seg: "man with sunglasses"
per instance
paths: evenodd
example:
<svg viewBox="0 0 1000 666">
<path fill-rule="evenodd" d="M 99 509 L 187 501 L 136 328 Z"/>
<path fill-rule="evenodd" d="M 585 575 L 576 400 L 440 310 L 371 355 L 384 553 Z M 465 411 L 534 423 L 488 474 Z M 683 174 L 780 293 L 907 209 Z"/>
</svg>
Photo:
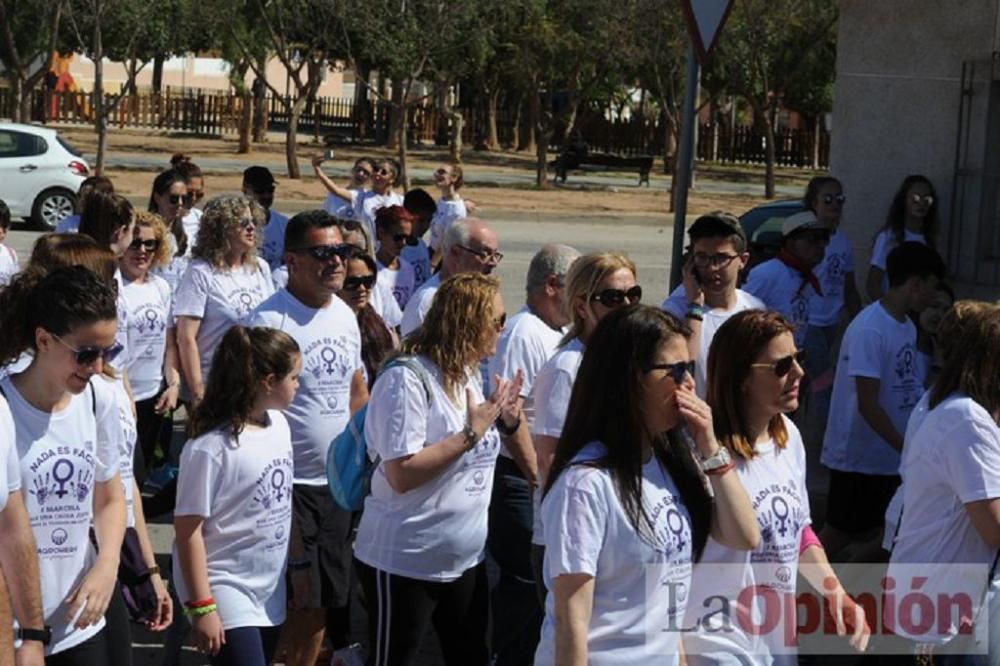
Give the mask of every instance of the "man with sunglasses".
<svg viewBox="0 0 1000 666">
<path fill-rule="evenodd" d="M 476 218 L 466 218 L 456 221 L 447 229 L 442 240 L 443 257 L 440 272 L 429 279 L 411 297 L 404 312 L 401 330 L 403 336 L 407 335 L 421 325 L 435 295 L 442 282 L 457 274 L 466 273 L 475 273 L 490 274 L 503 258 L 503 254 L 499 251 L 496 233 L 483 221 Z"/>
<path fill-rule="evenodd" d="M 401 256 L 403 248 L 417 245 L 417 239 L 413 232 L 415 217 L 402 206 L 393 205 L 379 209 L 375 216 L 377 240 L 376 260 L 378 273 L 378 281 L 383 283 L 392 293 L 400 308 L 405 309 L 407 303 L 415 290 L 415 275 L 413 266 Z"/>
<path fill-rule="evenodd" d="M 813 211 L 804 211 L 787 217 L 782 226 L 782 245 L 778 256 L 753 268 L 744 287 L 747 292 L 761 300 L 767 308 L 782 313 L 795 327 L 794 338 L 797 349 L 804 349 L 812 299 L 823 292 L 814 270 L 823 259 L 832 231 L 828 223 L 820 220 Z"/>
<path fill-rule="evenodd" d="M 883 297 L 864 308 L 850 324 L 845 333 L 836 370 L 827 428 L 824 436 L 821 461 L 831 472 L 825 525 L 820 536 L 831 556 L 851 544 L 860 545 L 862 554 L 877 555 L 887 506 L 900 482 L 899 467 L 904 432 L 911 413 L 923 394 L 927 371 L 926 362 L 916 345 L 917 330 L 908 313 L 921 311 L 932 303 L 945 272 L 943 260 L 934 250 L 919 242 L 905 242 L 892 251 L 887 258 L 889 288 Z"/>
<path fill-rule="evenodd" d="M 335 293 L 343 287 L 346 272 L 345 261 L 352 248 L 345 244 L 335 220 L 323 210 L 314 210 L 296 214 L 287 224 L 284 259 L 288 270 L 288 285 L 258 306 L 250 318 L 250 325 L 273 327 L 284 331 L 295 339 L 303 355 L 299 389 L 285 414 L 291 430 L 294 462 L 293 525 L 304 543 L 304 558 L 289 561 L 293 607 L 285 626 L 286 663 L 292 666 L 314 665 L 326 632 L 335 651 L 352 645 L 348 615 L 350 583 L 350 543 L 351 515 L 334 504 L 326 485 L 325 463 L 328 449 L 334 437 L 344 430 L 351 415 L 367 401 L 368 393 L 361 353 L 361 336 L 355 315 Z"/>
<path fill-rule="evenodd" d="M 244 170 L 242 189 L 244 194 L 255 199 L 265 210 L 267 216 L 267 220 L 262 233 L 263 237 L 260 254 L 268 264 L 272 272 L 282 265 L 285 231 L 289 218 L 271 209 L 274 202 L 274 195 L 277 183 L 269 169 L 263 166 L 251 166 Z"/>
<path fill-rule="evenodd" d="M 698 218 L 689 229 L 690 248 L 683 272 L 683 283 L 679 285 L 663 304 L 663 309 L 677 318 L 686 321 L 693 332 L 688 342 L 691 359 L 696 362 L 694 376 L 697 395 L 704 399 L 707 392 L 707 380 L 706 373 L 708 352 L 716 332 L 723 323 L 736 313 L 750 309 L 765 309 L 764 303 L 756 297 L 737 288 L 738 279 L 749 258 L 746 235 L 738 219 L 728 213 L 714 212 Z"/>
</svg>

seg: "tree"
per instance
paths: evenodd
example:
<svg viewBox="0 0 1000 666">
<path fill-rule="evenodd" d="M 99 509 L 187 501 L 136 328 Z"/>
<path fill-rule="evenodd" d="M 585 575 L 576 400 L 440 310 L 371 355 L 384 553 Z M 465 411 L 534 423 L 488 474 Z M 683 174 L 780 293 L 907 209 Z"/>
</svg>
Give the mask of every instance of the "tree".
<svg viewBox="0 0 1000 666">
<path fill-rule="evenodd" d="M 753 110 L 755 121 L 765 130 L 765 197 L 775 197 L 774 171 L 775 163 L 775 139 L 778 110 L 791 86 L 810 61 L 814 51 L 828 43 L 837 19 L 837 12 L 832 0 L 735 0 L 733 11 L 719 41 L 720 59 L 728 77 L 730 89 L 744 98 Z"/>
<path fill-rule="evenodd" d="M 0 0 L 0 59 L 5 69 L 5 75 L 11 84 L 17 121 L 24 123 L 31 121 L 30 104 L 33 90 L 44 79 L 50 68 L 52 53 L 57 50 L 64 7 L 64 0 Z"/>
</svg>

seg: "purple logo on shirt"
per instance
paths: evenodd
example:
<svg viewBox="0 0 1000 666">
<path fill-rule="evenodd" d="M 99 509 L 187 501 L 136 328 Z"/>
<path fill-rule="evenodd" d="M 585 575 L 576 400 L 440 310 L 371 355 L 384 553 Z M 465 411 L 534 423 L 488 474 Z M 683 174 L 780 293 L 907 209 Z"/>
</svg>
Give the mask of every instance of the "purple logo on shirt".
<svg viewBox="0 0 1000 666">
<path fill-rule="evenodd" d="M 167 323 L 161 320 L 159 312 L 154 308 L 150 307 L 143 310 L 138 313 L 137 320 L 135 324 L 135 329 L 140 333 L 152 333 L 164 331 Z"/>
<path fill-rule="evenodd" d="M 682 550 L 686 547 L 685 522 L 680 512 L 674 508 L 670 508 L 667 512 L 666 517 L 667 528 L 674 537 L 674 542 L 677 550 Z"/>
<path fill-rule="evenodd" d="M 52 531 L 50 537 L 53 544 L 60 546 L 64 544 L 68 539 L 68 534 L 66 530 L 62 528 L 57 528 Z"/>
</svg>

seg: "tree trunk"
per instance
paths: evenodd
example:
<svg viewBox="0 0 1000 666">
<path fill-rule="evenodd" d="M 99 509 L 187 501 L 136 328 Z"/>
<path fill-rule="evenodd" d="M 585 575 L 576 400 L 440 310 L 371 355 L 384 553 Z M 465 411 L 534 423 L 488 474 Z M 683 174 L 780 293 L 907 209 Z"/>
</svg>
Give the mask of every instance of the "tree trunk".
<svg viewBox="0 0 1000 666">
<path fill-rule="evenodd" d="M 487 115 L 486 122 L 487 126 L 486 147 L 488 151 L 494 151 L 500 148 L 497 120 L 499 94 L 499 86 L 493 86 L 488 92 L 486 103 L 486 109 Z"/>
<path fill-rule="evenodd" d="M 252 89 L 254 102 L 253 137 L 253 143 L 265 143 L 267 140 L 268 122 L 268 110 L 267 87 L 264 81 L 255 79 Z M 266 71 L 266 58 L 262 61 L 257 63 L 256 71 L 261 72 Z"/>
<path fill-rule="evenodd" d="M 164 64 L 165 59 L 163 55 L 159 55 L 154 56 L 153 64 L 152 79 L 151 84 L 153 93 L 160 93 L 162 89 L 162 84 Z"/>
<path fill-rule="evenodd" d="M 400 81 L 393 81 L 390 112 L 389 135 L 386 147 L 389 149 L 397 149 L 400 147 L 401 137 L 406 133 L 406 124 L 404 120 L 405 113 L 403 107 L 405 102 L 404 95 L 404 84 Z"/>
<path fill-rule="evenodd" d="M 524 130 L 517 149 L 524 152 L 535 153 L 537 149 L 536 142 L 536 137 L 537 127 L 539 123 L 540 107 L 539 95 L 535 86 L 535 81 L 530 88 L 529 98 L 527 101 L 528 121 L 525 125 Z"/>
<path fill-rule="evenodd" d="M 511 143 L 508 147 L 516 150 L 520 149 L 521 144 L 523 109 L 524 95 L 520 94 L 516 100 L 512 108 L 514 109 L 514 115 L 511 132 Z"/>
<path fill-rule="evenodd" d="M 356 138 L 368 139 L 370 131 L 370 120 L 371 106 L 367 82 L 371 74 L 371 66 L 365 62 L 358 62 L 358 71 L 355 84 L 353 112 L 357 134 Z"/>
<path fill-rule="evenodd" d="M 776 159 L 775 142 L 775 132 L 776 112 L 775 103 L 769 103 L 763 118 L 765 127 L 765 199 L 773 199 L 775 196 L 775 163 Z"/>
<path fill-rule="evenodd" d="M 24 92 L 24 82 L 19 73 L 10 72 L 9 80 L 11 85 L 12 103 L 12 116 L 20 123 L 29 123 L 30 119 L 26 111 L 30 111 L 30 104 L 26 104 L 26 98 L 28 97 Z"/>
<path fill-rule="evenodd" d="M 822 119 L 821 114 L 817 114 L 814 121 L 814 126 L 812 146 L 812 168 L 817 171 L 820 167 L 820 148 L 822 128 Z"/>
<path fill-rule="evenodd" d="M 289 179 L 296 180 L 300 179 L 301 175 L 297 159 L 297 136 L 299 121 L 307 101 L 306 96 L 299 96 L 291 106 L 289 110 L 289 116 L 288 127 L 286 132 L 285 143 L 286 165 Z"/>
<path fill-rule="evenodd" d="M 241 105 L 238 129 L 239 140 L 237 154 L 248 154 L 251 149 L 251 136 L 253 129 L 253 97 L 250 90 L 245 87 L 239 98 L 241 101 Z"/>
<path fill-rule="evenodd" d="M 462 135 L 464 127 L 464 117 L 461 111 L 457 108 L 453 107 L 449 107 L 448 112 L 448 117 L 451 121 L 450 140 L 449 146 L 450 158 L 453 162 L 461 163 L 462 159 L 463 145 L 463 140 Z"/>
<path fill-rule="evenodd" d="M 536 130 L 537 143 L 536 152 L 536 187 L 543 190 L 549 186 L 547 174 L 547 153 L 553 130 L 553 119 L 551 111 L 551 93 L 544 94 L 544 102 L 539 99 L 539 107 L 538 124 Z"/>
<path fill-rule="evenodd" d="M 105 108 L 103 81 L 103 47 L 100 20 L 95 18 L 93 34 L 93 55 L 94 67 L 93 104 L 95 119 L 95 129 L 98 136 L 95 175 L 102 175 L 104 170 L 107 145 L 107 118 Z"/>
<path fill-rule="evenodd" d="M 400 166 L 400 177 L 404 191 L 409 191 L 411 184 L 408 168 L 408 133 L 406 129 L 408 122 L 409 105 L 404 103 L 394 111 L 394 115 L 399 117 L 400 125 L 403 129 L 400 133 L 398 147 L 398 159 Z"/>
</svg>

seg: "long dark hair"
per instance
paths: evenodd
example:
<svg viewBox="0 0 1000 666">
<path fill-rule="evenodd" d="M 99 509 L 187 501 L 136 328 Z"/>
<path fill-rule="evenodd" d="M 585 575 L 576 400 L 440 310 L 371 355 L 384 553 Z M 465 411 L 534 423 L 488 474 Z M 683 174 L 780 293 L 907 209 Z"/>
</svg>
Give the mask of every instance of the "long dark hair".
<svg viewBox="0 0 1000 666">
<path fill-rule="evenodd" d="M 132 204 L 122 196 L 115 194 L 109 194 L 95 190 L 85 198 L 80 218 L 79 233 L 88 235 L 103 247 L 110 247 L 116 232 L 130 224 L 134 216 L 134 210 Z"/>
<path fill-rule="evenodd" d="M 394 342 L 393 337 L 381 316 L 372 308 L 369 303 L 358 310 L 356 317 L 361 336 L 361 356 L 367 374 L 369 390 L 373 385 L 382 363 L 394 352 Z M 371 256 L 358 248 L 353 248 L 345 264 L 354 260 L 363 261 L 372 275 L 376 276 L 378 271 L 375 261 Z"/>
<path fill-rule="evenodd" d="M 194 438 L 221 426 L 228 426 L 237 439 L 250 417 L 254 404 L 260 394 L 260 382 L 270 374 L 283 378 L 292 371 L 299 348 L 294 339 L 283 331 L 264 327 L 246 327 L 238 325 L 232 327 L 223 337 L 214 354 L 203 400 L 193 410 L 187 428 L 188 437 Z"/>
<path fill-rule="evenodd" d="M 913 174 L 905 177 L 892 199 L 885 224 L 880 231 L 889 230 L 892 234 L 896 245 L 903 243 L 905 238 L 905 223 L 907 198 L 909 189 L 916 184 L 923 184 L 927 186 L 933 199 L 924 222 L 923 234 L 929 247 L 934 248 L 935 244 L 938 222 L 938 199 L 933 185 L 927 177 L 919 174 Z"/>
<path fill-rule="evenodd" d="M 162 172 L 154 178 L 152 189 L 148 205 L 149 212 L 161 214 L 156 203 L 155 197 L 164 194 L 176 183 L 180 182 L 189 185 L 189 179 L 182 171 L 173 168 Z M 165 221 L 176 242 L 177 250 L 175 256 L 182 256 L 187 253 L 189 240 L 183 226 L 182 217 L 178 216 L 175 220 Z"/>
<path fill-rule="evenodd" d="M 605 446 L 606 456 L 589 464 L 608 470 L 616 487 L 617 494 L 632 527 L 643 537 L 651 537 L 652 521 L 642 502 L 642 451 L 640 443 L 647 435 L 640 409 L 644 372 L 662 345 L 675 337 L 687 338 L 691 332 L 684 324 L 657 308 L 637 304 L 616 310 L 602 319 L 588 343 L 573 388 L 564 428 L 558 444 L 545 492 L 548 493 L 576 455 L 590 442 L 599 441 Z M 694 559 L 699 560 L 709 534 L 711 518 L 711 500 L 701 478 L 692 454 L 676 428 L 668 432 L 655 434 L 653 452 L 673 480 L 691 517 Z"/>
</svg>

